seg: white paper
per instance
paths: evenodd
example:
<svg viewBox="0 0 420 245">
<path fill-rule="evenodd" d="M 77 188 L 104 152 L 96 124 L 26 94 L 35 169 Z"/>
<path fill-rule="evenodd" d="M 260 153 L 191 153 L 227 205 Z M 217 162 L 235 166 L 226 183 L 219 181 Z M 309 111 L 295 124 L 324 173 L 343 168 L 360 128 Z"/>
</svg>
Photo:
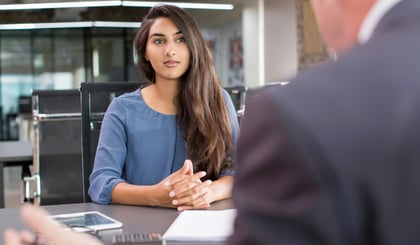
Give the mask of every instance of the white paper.
<svg viewBox="0 0 420 245">
<path fill-rule="evenodd" d="M 233 231 L 233 225 L 236 214 L 236 209 L 228 209 L 226 210 L 189 210 L 181 212 L 179 215 L 164 234 L 163 239 L 170 241 L 225 241 Z"/>
</svg>

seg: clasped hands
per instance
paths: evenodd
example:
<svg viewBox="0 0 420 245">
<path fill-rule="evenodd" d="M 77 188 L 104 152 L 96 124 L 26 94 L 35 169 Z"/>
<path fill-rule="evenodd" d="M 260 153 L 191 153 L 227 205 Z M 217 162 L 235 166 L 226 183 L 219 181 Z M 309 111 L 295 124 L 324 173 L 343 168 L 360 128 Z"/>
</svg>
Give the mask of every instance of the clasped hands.
<svg viewBox="0 0 420 245">
<path fill-rule="evenodd" d="M 206 174 L 205 170 L 195 173 L 193 171 L 193 166 L 191 160 L 185 160 L 183 167 L 163 180 L 159 183 L 165 190 L 166 200 L 164 201 L 166 205 L 164 206 L 174 207 L 180 210 L 178 211 L 192 209 L 201 209 L 209 207 L 212 200 L 211 189 L 212 180 L 200 181 Z"/>
</svg>

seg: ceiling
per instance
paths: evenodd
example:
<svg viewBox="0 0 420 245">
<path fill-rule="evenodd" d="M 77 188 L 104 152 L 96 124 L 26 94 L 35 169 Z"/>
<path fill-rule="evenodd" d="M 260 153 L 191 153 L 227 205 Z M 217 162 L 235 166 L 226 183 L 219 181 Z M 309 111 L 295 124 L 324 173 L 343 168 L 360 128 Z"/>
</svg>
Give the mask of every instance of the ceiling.
<svg viewBox="0 0 420 245">
<path fill-rule="evenodd" d="M 0 4 L 7 4 L 26 3 L 34 3 L 53 2 L 75 2 L 92 1 L 96 1 L 94 0 L 2 0 Z M 228 3 L 237 4 L 241 2 L 241 0 L 162 0 L 165 2 L 187 2 L 206 3 Z M 157 2 L 159 1 L 154 0 Z"/>
<path fill-rule="evenodd" d="M 149 8 L 127 7 L 99 7 L 95 8 L 78 8 L 56 9 L 37 10 L 15 11 L 0 11 L 0 24 L 11 23 L 45 22 L 60 21 L 83 21 L 87 20 L 92 21 L 96 20 L 109 21 L 140 21 Z M 215 3 L 232 4 L 235 6 L 234 10 L 213 10 L 191 9 L 186 10 L 195 17 L 202 27 L 217 27 L 235 19 L 240 18 L 241 12 L 242 0 L 162 0 L 166 2 L 183 2 L 206 3 Z M 0 9 L 2 4 L 36 3 L 67 2 L 83 2 L 83 0 L 1 0 Z"/>
</svg>

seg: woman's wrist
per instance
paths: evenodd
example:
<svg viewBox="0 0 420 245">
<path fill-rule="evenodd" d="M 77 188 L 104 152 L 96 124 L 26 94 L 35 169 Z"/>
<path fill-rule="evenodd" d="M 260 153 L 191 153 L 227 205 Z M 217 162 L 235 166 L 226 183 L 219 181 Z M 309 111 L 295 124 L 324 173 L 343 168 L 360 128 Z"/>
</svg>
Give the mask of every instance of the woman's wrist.
<svg viewBox="0 0 420 245">
<path fill-rule="evenodd" d="M 233 177 L 231 176 L 224 176 L 217 180 L 212 182 L 213 183 L 209 186 L 210 198 L 210 202 L 220 201 L 218 200 L 226 199 L 231 197 L 232 186 L 233 182 Z"/>
</svg>

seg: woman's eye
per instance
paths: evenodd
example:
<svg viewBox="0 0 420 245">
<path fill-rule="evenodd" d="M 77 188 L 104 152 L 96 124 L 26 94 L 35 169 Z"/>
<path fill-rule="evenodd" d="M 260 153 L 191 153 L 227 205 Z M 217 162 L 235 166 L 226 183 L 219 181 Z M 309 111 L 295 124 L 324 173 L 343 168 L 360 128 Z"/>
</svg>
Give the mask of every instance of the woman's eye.
<svg viewBox="0 0 420 245">
<path fill-rule="evenodd" d="M 164 42 L 164 40 L 162 39 L 155 39 L 153 42 L 156 44 L 163 44 Z"/>
<path fill-rule="evenodd" d="M 182 38 L 177 39 L 177 42 L 185 43 L 185 41 L 186 43 L 185 38 L 182 37 Z"/>
</svg>

